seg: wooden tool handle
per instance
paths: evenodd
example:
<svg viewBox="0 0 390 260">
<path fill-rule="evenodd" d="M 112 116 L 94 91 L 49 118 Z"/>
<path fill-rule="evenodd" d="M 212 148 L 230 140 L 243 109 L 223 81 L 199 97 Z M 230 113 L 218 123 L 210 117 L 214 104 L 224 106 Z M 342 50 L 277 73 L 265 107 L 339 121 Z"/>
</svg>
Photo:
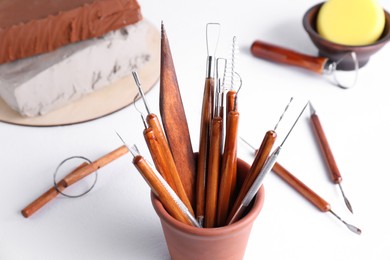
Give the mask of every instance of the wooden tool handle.
<svg viewBox="0 0 390 260">
<path fill-rule="evenodd" d="M 214 90 L 214 80 L 210 78 L 207 78 L 205 83 L 203 99 L 202 108 L 201 122 L 200 129 L 199 152 L 197 166 L 196 193 L 196 215 L 198 219 L 204 217 L 205 203 L 206 176 L 207 167 L 207 163 L 209 144 L 209 130 L 212 117 L 213 102 Z"/>
<path fill-rule="evenodd" d="M 228 218 L 227 223 L 229 223 L 233 217 L 235 212 L 237 212 L 244 198 L 247 193 L 263 167 L 268 157 L 275 142 L 277 135 L 275 131 L 271 130 L 266 132 L 260 147 L 256 153 L 256 156 L 252 164 L 247 176 L 244 181 L 239 191 L 234 203 L 231 211 Z"/>
<path fill-rule="evenodd" d="M 172 189 L 176 191 L 176 187 L 175 183 L 171 174 L 164 169 L 164 165 L 166 168 L 166 164 L 164 158 L 163 152 L 155 134 L 152 127 L 148 127 L 148 128 L 144 130 L 144 137 L 153 161 L 155 166 L 158 171 L 167 182 L 172 188 Z"/>
<path fill-rule="evenodd" d="M 171 153 L 162 132 L 155 131 L 155 129 L 152 124 L 149 128 L 144 131 L 145 140 L 148 145 L 150 152 L 155 163 L 157 169 L 170 186 L 176 193 L 186 206 L 193 215 L 194 213 L 191 204 L 188 198 L 183 186 L 177 169 Z"/>
<path fill-rule="evenodd" d="M 320 210 L 320 211 L 325 212 L 329 211 L 331 209 L 330 204 L 323 199 L 317 194 L 297 178 L 284 168 L 278 163 L 275 163 L 275 164 L 272 170 L 280 177 L 285 181 L 298 192 L 302 195 L 310 202 Z"/>
<path fill-rule="evenodd" d="M 227 117 L 227 126 L 226 131 L 225 144 L 221 167 L 221 177 L 219 191 L 218 201 L 217 222 L 218 225 L 221 226 L 225 225 L 228 216 L 229 210 L 233 201 L 232 201 L 236 184 L 236 177 L 237 155 L 237 139 L 238 135 L 239 113 L 236 111 L 231 111 Z"/>
<path fill-rule="evenodd" d="M 27 206 L 21 211 L 22 215 L 27 218 L 34 214 L 37 211 L 53 199 L 59 194 L 58 190 L 61 191 L 61 192 L 67 187 L 63 179 L 57 183 L 57 185 L 58 191 L 55 187 L 51 188 L 35 200 Z M 74 170 L 70 173 L 67 175 L 69 176 L 73 175 L 75 172 L 88 164 L 89 163 L 85 162 L 80 165 Z"/>
<path fill-rule="evenodd" d="M 322 152 L 324 155 L 326 160 L 325 160 L 329 169 L 332 181 L 337 184 L 341 183 L 342 179 L 340 172 L 338 168 L 329 144 L 326 137 L 318 116 L 318 115 L 314 113 L 314 114 L 311 115 L 311 121 L 313 126 L 321 148 Z"/>
<path fill-rule="evenodd" d="M 192 225 L 190 221 L 180 208 L 176 203 L 172 197 L 160 181 L 156 175 L 153 170 L 142 156 L 134 156 L 133 163 L 150 187 L 152 191 L 159 199 L 163 205 L 170 215 L 179 221 L 188 225 Z"/>
<path fill-rule="evenodd" d="M 52 187 L 47 191 L 22 210 L 21 212 L 24 217 L 27 218 L 34 214 L 34 213 L 45 205 L 50 201 L 56 197 L 59 193 L 55 187 Z M 66 188 L 63 181 L 59 181 L 57 185 L 59 190 L 62 191 Z"/>
<path fill-rule="evenodd" d="M 194 157 L 194 153 L 191 141 L 189 129 L 185 112 L 176 75 L 173 59 L 171 52 L 167 35 L 164 27 L 162 23 L 161 30 L 161 55 L 160 78 L 160 95 L 159 104 L 160 112 L 167 140 L 177 167 L 184 187 L 193 207 L 195 206 L 195 192 L 196 170 L 196 162 Z"/>
<path fill-rule="evenodd" d="M 92 163 L 85 166 L 77 170 L 74 174 L 66 176 L 64 179 L 64 184 L 65 182 L 66 187 L 71 185 L 81 179 L 85 177 L 108 164 L 128 152 L 128 148 L 124 145 L 122 145 L 122 146 L 105 155 Z"/>
<path fill-rule="evenodd" d="M 218 190 L 220 173 L 221 157 L 222 139 L 222 135 L 223 121 L 221 117 L 217 117 L 212 120 L 210 140 L 210 145 L 208 161 L 207 179 L 206 188 L 205 218 L 204 223 L 204 227 L 209 228 L 215 227 L 216 223 Z"/>
<path fill-rule="evenodd" d="M 237 93 L 235 90 L 229 90 L 226 95 L 226 114 L 230 113 L 229 112 L 234 110 L 235 102 Z M 237 110 L 237 106 L 235 109 L 236 110 Z"/>
<path fill-rule="evenodd" d="M 278 63 L 300 67 L 317 73 L 322 74 L 324 70 L 324 67 L 328 59 L 321 57 L 315 57 L 296 52 L 292 50 L 278 46 L 268 43 L 257 40 L 252 44 L 251 49 L 252 54 L 257 57 L 270 61 Z"/>
</svg>

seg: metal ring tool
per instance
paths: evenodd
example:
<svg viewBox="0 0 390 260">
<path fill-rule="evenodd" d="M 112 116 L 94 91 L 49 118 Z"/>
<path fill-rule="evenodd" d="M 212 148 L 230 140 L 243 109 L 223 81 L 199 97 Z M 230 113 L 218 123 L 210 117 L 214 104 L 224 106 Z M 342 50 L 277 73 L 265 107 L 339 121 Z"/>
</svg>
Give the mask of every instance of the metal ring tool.
<svg viewBox="0 0 390 260">
<path fill-rule="evenodd" d="M 81 159 L 85 161 L 89 164 L 93 163 L 88 158 L 81 156 L 71 156 L 62 161 L 57 167 L 53 175 L 53 180 L 55 189 L 61 194 L 66 197 L 71 198 L 77 198 L 83 196 L 88 193 L 93 189 L 96 184 L 98 177 L 98 171 L 95 171 L 95 178 L 91 186 L 85 191 L 79 194 L 75 195 L 70 195 L 63 192 L 59 189 L 57 180 L 57 175 L 59 170 L 67 161 L 75 159 Z"/>
</svg>

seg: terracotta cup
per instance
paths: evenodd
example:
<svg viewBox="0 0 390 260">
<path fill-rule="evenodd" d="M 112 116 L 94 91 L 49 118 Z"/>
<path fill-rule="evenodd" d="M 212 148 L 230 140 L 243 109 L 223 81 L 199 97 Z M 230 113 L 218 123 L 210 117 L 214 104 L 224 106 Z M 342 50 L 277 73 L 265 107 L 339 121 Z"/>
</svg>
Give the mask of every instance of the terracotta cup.
<svg viewBox="0 0 390 260">
<path fill-rule="evenodd" d="M 231 225 L 215 228 L 198 228 L 184 224 L 171 217 L 160 202 L 156 196 L 152 193 L 151 198 L 153 206 L 160 219 L 162 227 L 170 255 L 172 259 L 203 260 L 210 259 L 214 260 L 221 259 L 243 259 L 247 243 L 252 227 L 253 223 L 260 212 L 262 208 L 264 200 L 264 188 L 262 186 L 252 204 L 252 206 L 244 216 L 239 220 Z M 239 186 L 245 176 L 248 172 L 250 167 L 246 162 L 238 159 L 237 168 Z"/>
</svg>

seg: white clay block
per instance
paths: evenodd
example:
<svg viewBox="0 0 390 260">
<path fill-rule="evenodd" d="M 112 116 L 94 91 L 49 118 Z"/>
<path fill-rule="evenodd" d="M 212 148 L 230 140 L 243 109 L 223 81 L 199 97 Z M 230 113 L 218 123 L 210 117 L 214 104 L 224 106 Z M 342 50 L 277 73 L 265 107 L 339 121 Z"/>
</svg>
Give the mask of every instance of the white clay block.
<svg viewBox="0 0 390 260">
<path fill-rule="evenodd" d="M 151 58 L 146 44 L 149 27 L 146 21 L 141 21 L 137 23 L 109 33 L 100 38 L 92 39 L 72 44 L 61 48 L 49 53 L 27 58 L 10 63 L 0 65 L 0 95 L 9 106 L 24 116 L 32 117 L 46 114 L 50 111 L 63 106 L 93 91 L 108 85 L 130 74 L 132 70 L 141 66 Z"/>
</svg>

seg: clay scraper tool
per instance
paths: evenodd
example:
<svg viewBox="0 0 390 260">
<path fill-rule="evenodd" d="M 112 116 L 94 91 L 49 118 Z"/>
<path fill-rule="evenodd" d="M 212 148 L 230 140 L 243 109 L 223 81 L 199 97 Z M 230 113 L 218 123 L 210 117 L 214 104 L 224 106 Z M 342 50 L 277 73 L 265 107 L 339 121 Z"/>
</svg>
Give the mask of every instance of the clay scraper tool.
<svg viewBox="0 0 390 260">
<path fill-rule="evenodd" d="M 169 43 L 163 23 L 161 25 L 161 56 L 160 79 L 160 98 L 159 102 L 160 106 L 160 112 L 163 126 L 177 169 L 180 169 L 179 173 L 183 186 L 192 205 L 195 206 L 195 196 L 194 191 L 196 166 L 190 136 L 188 125 L 182 101 Z"/>
</svg>

